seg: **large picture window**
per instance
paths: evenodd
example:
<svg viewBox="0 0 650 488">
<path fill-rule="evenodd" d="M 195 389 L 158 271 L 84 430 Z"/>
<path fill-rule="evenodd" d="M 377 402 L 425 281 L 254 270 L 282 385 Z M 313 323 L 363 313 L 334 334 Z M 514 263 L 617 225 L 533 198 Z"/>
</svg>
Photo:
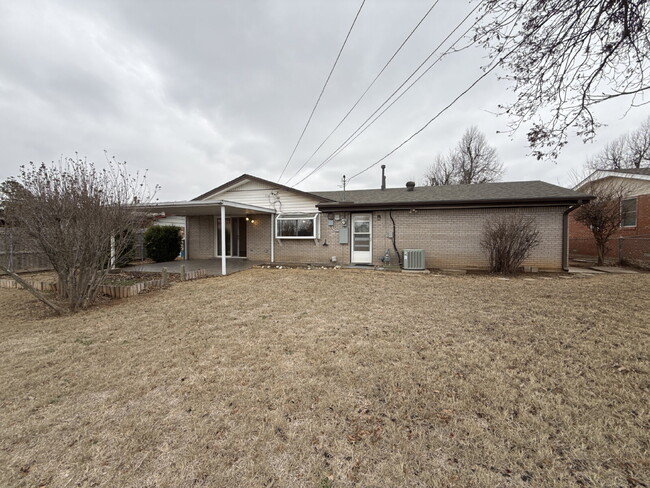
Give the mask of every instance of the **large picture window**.
<svg viewBox="0 0 650 488">
<path fill-rule="evenodd" d="M 281 239 L 315 239 L 319 237 L 319 214 L 281 214 L 276 217 L 276 238 Z"/>
<path fill-rule="evenodd" d="M 636 198 L 630 198 L 622 201 L 621 208 L 622 217 L 621 224 L 622 227 L 632 227 L 636 226 L 637 222 L 637 202 Z"/>
</svg>

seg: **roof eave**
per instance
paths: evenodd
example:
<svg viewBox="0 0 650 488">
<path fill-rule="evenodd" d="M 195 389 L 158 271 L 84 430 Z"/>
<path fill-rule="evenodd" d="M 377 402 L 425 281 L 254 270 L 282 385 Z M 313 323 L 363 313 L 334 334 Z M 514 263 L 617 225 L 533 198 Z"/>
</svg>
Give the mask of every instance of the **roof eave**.
<svg viewBox="0 0 650 488">
<path fill-rule="evenodd" d="M 247 174 L 244 174 L 236 178 L 207 192 L 192 199 L 191 201 L 200 201 L 224 191 L 246 180 L 256 181 L 260 183 L 273 185 L 275 188 L 284 190 L 307 196 L 316 200 L 323 202 L 332 202 L 333 200 L 311 193 L 299 190 L 268 180 Z"/>
<path fill-rule="evenodd" d="M 630 173 L 618 172 L 614 170 L 596 170 L 591 174 L 575 186 L 573 188 L 574 190 L 578 190 L 586 185 L 586 184 L 606 179 L 607 178 L 614 178 L 633 179 L 650 181 L 650 175 L 645 175 L 637 173 Z"/>
<path fill-rule="evenodd" d="M 552 197 L 517 199 L 481 200 L 426 201 L 406 202 L 397 202 L 365 203 L 345 202 L 323 203 L 316 205 L 321 210 L 373 210 L 406 208 L 421 208 L 434 209 L 454 207 L 457 208 L 465 208 L 470 207 L 475 208 L 527 206 L 561 206 L 581 204 L 586 203 L 594 198 L 593 196 L 584 194 L 573 197 L 562 198 Z"/>
</svg>

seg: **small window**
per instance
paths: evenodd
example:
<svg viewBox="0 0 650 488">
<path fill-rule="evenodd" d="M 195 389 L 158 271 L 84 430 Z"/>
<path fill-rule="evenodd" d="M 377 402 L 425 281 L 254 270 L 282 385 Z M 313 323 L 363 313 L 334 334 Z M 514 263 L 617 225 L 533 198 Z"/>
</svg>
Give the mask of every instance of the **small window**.
<svg viewBox="0 0 650 488">
<path fill-rule="evenodd" d="M 622 213 L 621 226 L 624 227 L 635 227 L 637 223 L 637 202 L 636 198 L 623 200 L 621 207 L 621 215 Z"/>
<path fill-rule="evenodd" d="M 276 217 L 276 238 L 281 239 L 315 239 L 319 237 L 319 214 L 287 214 Z"/>
</svg>

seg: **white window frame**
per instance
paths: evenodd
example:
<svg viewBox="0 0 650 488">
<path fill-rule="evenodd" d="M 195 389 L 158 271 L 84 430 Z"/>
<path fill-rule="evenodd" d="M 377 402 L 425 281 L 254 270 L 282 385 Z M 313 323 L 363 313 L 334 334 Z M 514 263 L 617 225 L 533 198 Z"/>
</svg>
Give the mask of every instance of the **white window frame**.
<svg viewBox="0 0 650 488">
<path fill-rule="evenodd" d="M 296 213 L 278 214 L 275 219 L 275 238 L 278 239 L 306 240 L 320 239 L 320 213 L 310 213 L 304 214 Z M 314 235 L 306 236 L 280 236 L 278 231 L 280 222 L 291 220 L 313 220 Z"/>
<path fill-rule="evenodd" d="M 627 198 L 621 201 L 621 228 L 633 228 L 637 226 L 638 220 L 638 202 L 636 196 L 631 198 Z M 624 225 L 624 219 L 626 214 L 624 210 L 624 204 L 628 201 L 634 201 L 634 223 L 631 225 Z"/>
</svg>

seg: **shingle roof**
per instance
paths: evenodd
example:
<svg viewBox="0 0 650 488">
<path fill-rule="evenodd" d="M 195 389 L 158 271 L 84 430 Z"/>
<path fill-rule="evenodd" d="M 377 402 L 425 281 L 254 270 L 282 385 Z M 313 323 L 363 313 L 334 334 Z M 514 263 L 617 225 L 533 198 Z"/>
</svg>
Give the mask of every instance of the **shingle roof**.
<svg viewBox="0 0 650 488">
<path fill-rule="evenodd" d="M 406 187 L 402 188 L 359 190 L 341 191 L 310 192 L 321 197 L 336 201 L 337 203 L 326 203 L 319 205 L 324 207 L 349 205 L 418 204 L 436 204 L 445 205 L 457 203 L 484 203 L 538 201 L 576 201 L 580 199 L 589 199 L 589 195 L 540 181 L 526 181 L 520 182 L 486 183 L 481 184 L 434 186 L 423 186 L 417 187 L 412 191 L 407 191 Z"/>
<path fill-rule="evenodd" d="M 603 171 L 619 173 L 636 174 L 650 176 L 650 168 L 629 168 L 627 169 L 619 169 L 605 170 Z"/>
</svg>

